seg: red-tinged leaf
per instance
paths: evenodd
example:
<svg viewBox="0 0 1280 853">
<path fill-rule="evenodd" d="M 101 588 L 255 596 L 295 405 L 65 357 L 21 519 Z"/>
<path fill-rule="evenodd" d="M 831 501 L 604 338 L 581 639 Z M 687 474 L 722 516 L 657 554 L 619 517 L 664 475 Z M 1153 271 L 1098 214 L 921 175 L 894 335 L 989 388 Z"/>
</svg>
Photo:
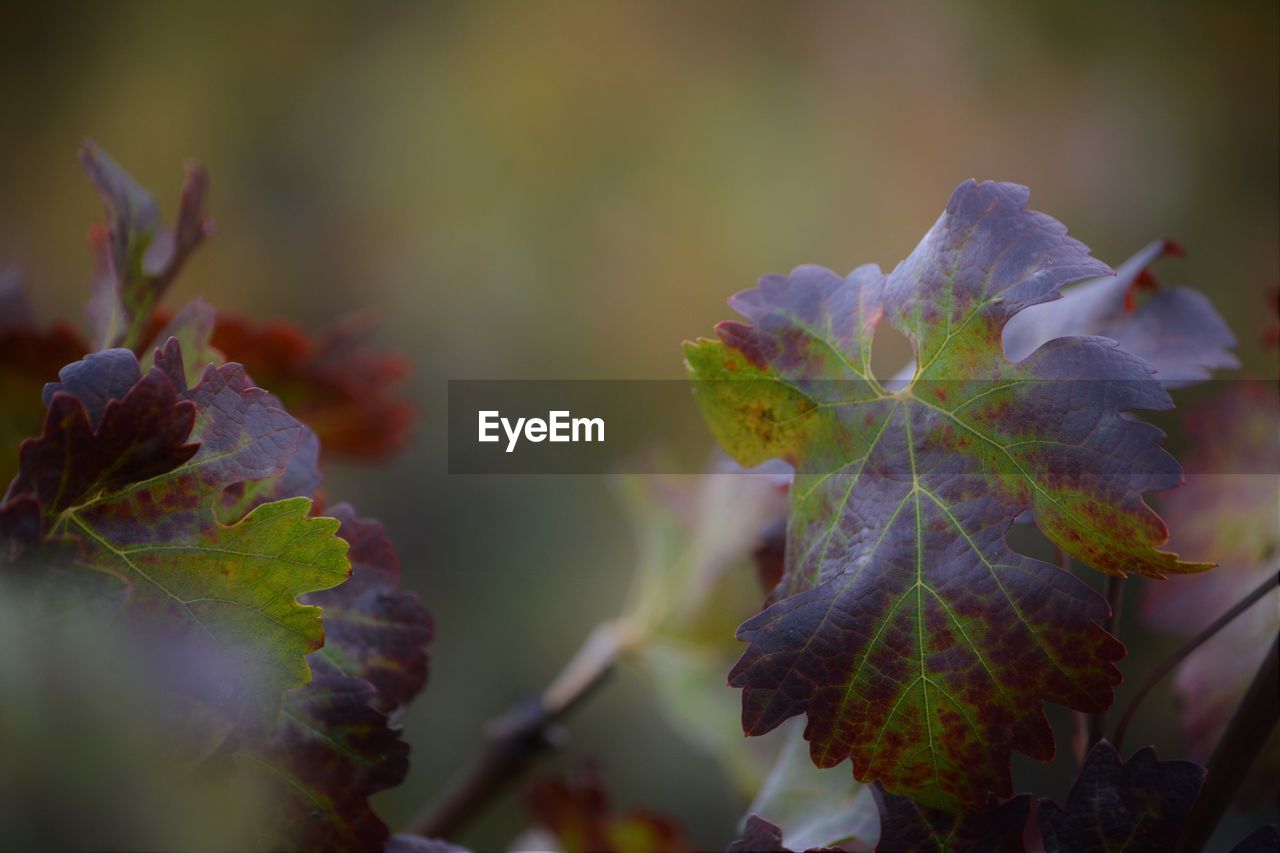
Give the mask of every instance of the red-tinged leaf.
<svg viewBox="0 0 1280 853">
<path fill-rule="evenodd" d="M 748 819 L 743 835 L 728 846 L 727 853 L 794 853 L 790 849 L 784 846 L 781 828 L 756 815 L 750 815 Z M 822 853 L 828 851 L 840 850 L 838 848 L 811 848 L 804 853 Z"/>
<path fill-rule="evenodd" d="M 89 349 L 78 332 L 67 323 L 57 323 L 45 330 L 36 326 L 22 286 L 21 276 L 15 267 L 0 271 L 0 486 L 7 486 L 17 471 L 17 448 L 21 440 L 40 431 L 44 415 L 40 392 L 45 383 L 56 378 L 59 369 L 82 356 Z"/>
<path fill-rule="evenodd" d="M 350 544 L 351 578 L 337 587 L 307 595 L 303 602 L 323 607 L 327 643 L 320 654 L 341 673 L 369 681 L 376 689 L 373 706 L 389 715 L 401 709 L 421 690 L 427 679 L 428 657 L 425 648 L 434 635 L 431 618 L 414 593 L 399 590 L 400 572 L 398 558 L 380 522 L 357 517 L 349 504 L 340 504 L 329 509 L 329 515 L 340 520 L 339 536 Z"/>
<path fill-rule="evenodd" d="M 1031 795 L 1020 795 L 1002 803 L 992 798 L 985 811 L 958 816 L 923 806 L 909 799 L 886 793 L 880 785 L 874 785 L 873 790 L 880 812 L 881 835 L 876 850 L 900 853 L 932 853 L 937 850 L 953 853 L 1019 853 L 1024 849 L 1023 838 L 1032 805 Z"/>
<path fill-rule="evenodd" d="M 374 849 L 386 842 L 390 833 L 367 801 L 374 793 L 400 784 L 407 769 L 409 749 L 389 720 L 422 689 L 427 673 L 426 646 L 433 636 L 430 616 L 412 593 L 399 591 L 399 561 L 379 522 L 357 517 L 351 506 L 342 503 L 331 510 L 341 524 L 338 535 L 349 543 L 352 577 L 340 586 L 304 597 L 304 603 L 323 606 L 326 646 L 308 657 L 315 676 L 312 682 L 289 693 L 280 725 L 269 739 L 248 742 L 239 750 L 242 772 L 268 771 L 265 779 L 282 816 L 261 831 L 285 849 Z"/>
<path fill-rule="evenodd" d="M 557 838 L 563 853 L 680 853 L 694 849 L 684 839 L 678 826 L 668 818 L 639 809 L 619 815 L 612 812 L 604 787 L 594 772 L 582 768 L 575 778 L 567 781 L 553 777 L 544 778 L 530 787 L 525 794 L 526 806 L 537 823 Z"/>
<path fill-rule="evenodd" d="M 23 442 L 20 451 L 20 471 L 10 487 L 8 497 L 26 495 L 35 498 L 51 521 L 70 507 L 82 504 L 104 491 L 110 492 L 167 473 L 193 457 L 199 445 L 187 442 L 196 418 L 196 404 L 178 398 L 176 389 L 162 371 L 153 369 L 144 377 L 138 377 L 120 397 L 104 402 L 92 425 L 89 412 L 79 398 L 67 391 L 56 391 L 51 397 L 42 436 Z M 111 361 L 112 352 L 125 354 L 136 373 L 137 363 L 129 352 L 120 350 L 91 354 L 82 364 Z"/>
<path fill-rule="evenodd" d="M 173 370 L 158 365 L 143 378 L 133 355 L 124 349 L 95 354 L 65 369 L 53 388 L 44 436 L 24 445 L 21 470 L 4 506 L 35 500 L 48 520 L 45 538 L 75 542 L 77 564 L 116 577 L 129 586 L 128 622 L 190 646 L 213 674 L 200 698 L 233 717 L 254 725 L 270 725 L 286 690 L 309 679 L 306 655 L 320 647 L 324 637 L 318 608 L 299 605 L 297 596 L 341 583 L 349 574 L 345 542 L 337 537 L 338 520 L 309 517 L 310 500 L 297 498 L 260 505 L 230 526 L 218 521 L 224 490 L 250 480 L 280 476 L 297 447 L 304 428 L 271 403 L 266 392 L 249 385 L 239 364 L 207 369 L 201 383 L 190 390 L 181 385 L 181 358 L 171 340 L 165 360 Z M 103 463 L 104 455 L 92 444 L 109 438 L 123 450 L 118 470 Z M 49 450 L 68 429 L 80 437 L 64 458 Z M 186 445 L 187 432 L 199 445 L 192 455 Z M 164 441 L 150 441 L 159 421 Z M 131 427 L 138 437 L 133 445 L 125 441 Z"/>
<path fill-rule="evenodd" d="M 967 182 L 957 189 L 941 218 L 912 254 L 887 276 L 866 265 L 844 279 L 820 267 L 800 267 L 789 277 L 772 277 L 730 301 L 751 323 L 720 323 L 719 340 L 687 345 L 686 356 L 705 417 L 721 444 L 745 466 L 778 456 L 795 464 L 785 572 L 774 603 L 738 631 L 749 647 L 729 677 L 743 691 L 743 726 L 747 734 L 763 734 L 798 713 L 807 715 L 812 759 L 824 768 L 852 758 L 855 777 L 951 813 L 984 808 L 989 793 L 1012 794 L 1008 762 L 1014 749 L 1048 761 L 1055 745 L 1041 706 L 1047 700 L 1086 712 L 1109 706 L 1123 647 L 1096 624 L 1109 613 L 1106 601 L 1058 567 L 1014 553 L 1005 540 L 1013 520 L 1030 510 L 1042 532 L 1072 555 L 1102 572 L 1154 576 L 1206 570 L 1159 549 L 1168 532 L 1141 495 L 1180 484 L 1181 468 L 1160 446 L 1161 432 L 1129 414 L 1136 409 L 1168 409 L 1172 403 L 1147 366 L 1101 338 L 1056 338 L 1016 364 L 1005 359 L 1001 334 L 1006 321 L 1028 306 L 1052 301 L 1062 285 L 1107 272 L 1055 219 L 1027 209 L 1028 191 L 1015 185 Z M 913 340 L 918 367 L 910 383 L 885 388 L 870 373 L 874 329 L 883 317 Z"/>
<path fill-rule="evenodd" d="M 1002 333 L 1007 358 L 1018 362 L 1052 339 L 1073 336 L 1095 335 L 1115 339 L 1125 352 L 1138 357 L 1156 369 L 1156 376 L 1167 388 L 1182 387 L 1207 379 L 1214 370 L 1239 367 L 1239 363 L 1230 350 L 1236 345 L 1235 337 L 1208 300 L 1199 292 L 1181 287 L 1167 288 L 1160 286 L 1148 268 L 1162 256 L 1182 254 L 1176 243 L 1157 239 L 1116 269 L 1116 275 L 1087 281 L 1066 290 L 1062 301 L 1029 307 L 1008 321 Z M 1155 291 L 1141 303 L 1134 302 L 1134 292 L 1140 288 Z"/>
<path fill-rule="evenodd" d="M 113 160 L 92 142 L 86 140 L 80 151 L 80 159 L 102 199 L 107 216 L 107 225 L 90 230 L 90 245 L 96 264 L 88 318 L 99 347 L 136 346 L 141 343 L 157 304 L 195 248 L 214 230 L 203 209 L 208 182 L 206 170 L 197 164 L 188 164 L 181 194 L 177 222 L 173 228 L 163 227 L 155 201 Z"/>
<path fill-rule="evenodd" d="M 386 715 L 372 707 L 375 689 L 365 680 L 334 674 L 317 674 L 310 684 L 288 694 L 274 737 L 264 741 L 249 741 L 240 745 L 235 755 L 238 771 L 262 785 L 273 806 L 271 823 L 260 828 L 258 844 L 265 849 L 330 850 L 380 849 L 390 832 L 368 803 L 369 795 L 399 785 L 407 772 L 409 748 L 389 724 Z"/>
<path fill-rule="evenodd" d="M 1175 849 L 1186 815 L 1197 796 L 1205 775 L 1204 767 L 1185 761 L 1160 761 L 1152 747 L 1142 748 L 1125 763 L 1110 742 L 1103 740 L 1094 746 L 1068 796 L 1065 811 L 1050 799 L 1041 799 L 1037 813 L 1039 826 L 1047 853 L 1099 850 L 1157 853 Z"/>
<path fill-rule="evenodd" d="M 211 343 L 229 359 L 243 364 L 254 379 L 279 395 L 290 412 L 316 430 L 325 454 L 372 459 L 384 458 L 403 446 L 412 418 L 412 407 L 399 397 L 398 385 L 408 369 L 404 357 L 375 350 L 363 344 L 368 324 L 359 317 L 340 323 L 312 337 L 288 322 L 254 325 L 243 318 L 220 315 Z"/>
<path fill-rule="evenodd" d="M 1146 586 L 1141 613 L 1147 622 L 1161 631 L 1189 636 L 1199 633 L 1276 572 L 1280 553 L 1280 395 L 1274 382 L 1240 382 L 1182 416 L 1187 434 L 1196 451 L 1190 460 L 1186 486 L 1164 497 L 1160 505 L 1176 532 L 1174 541 L 1184 552 L 1218 561 L 1222 566 L 1211 573 Z M 1182 729 L 1190 758 L 1205 762 L 1266 654 L 1271 640 L 1280 630 L 1280 590 L 1274 590 L 1185 659 L 1176 670 L 1175 687 L 1182 713 Z M 1277 731 L 1262 750 L 1242 791 L 1247 802 L 1272 801 L 1280 775 L 1280 735 Z"/>
</svg>

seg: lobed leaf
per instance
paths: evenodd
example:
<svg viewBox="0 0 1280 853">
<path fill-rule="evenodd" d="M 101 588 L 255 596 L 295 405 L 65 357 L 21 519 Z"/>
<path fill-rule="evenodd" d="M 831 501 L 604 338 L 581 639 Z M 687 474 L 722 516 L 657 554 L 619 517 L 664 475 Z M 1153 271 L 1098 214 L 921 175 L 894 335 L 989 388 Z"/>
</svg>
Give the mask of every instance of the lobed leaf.
<svg viewBox="0 0 1280 853">
<path fill-rule="evenodd" d="M 41 390 L 45 383 L 55 378 L 61 367 L 81 357 L 87 348 L 79 333 L 68 324 L 59 322 L 44 330 L 35 324 L 17 268 L 0 270 L 0 484 L 7 485 L 17 472 L 17 448 L 21 440 L 40 431 L 44 414 L 41 404 Z"/>
<path fill-rule="evenodd" d="M 1014 363 L 1003 352 L 1002 329 L 1020 310 L 1056 299 L 1060 286 L 1109 272 L 1053 218 L 1027 209 L 1028 190 L 1011 184 L 965 182 L 914 252 L 888 276 L 869 264 L 842 278 L 820 267 L 800 267 L 789 277 L 768 277 L 730 302 L 750 323 L 720 323 L 718 340 L 686 345 L 686 359 L 704 415 L 720 443 L 745 466 L 779 456 L 796 466 L 786 541 L 786 569 L 773 604 L 738 630 L 749 647 L 729 677 L 743 692 L 743 729 L 758 735 L 803 712 L 814 763 L 827 768 L 851 757 L 855 776 L 945 812 L 982 809 L 989 793 L 1011 794 L 1008 762 L 1013 749 L 1047 761 L 1055 748 L 1041 705 L 1046 699 L 1085 712 L 1109 706 L 1123 647 L 1095 624 L 1109 613 L 1104 600 L 1060 568 L 1012 552 L 1004 538 L 1015 517 L 1032 510 L 1039 528 L 1065 551 L 1102 572 L 1154 576 L 1208 569 L 1158 549 L 1168 532 L 1141 495 L 1180 484 L 1181 468 L 1159 445 L 1163 433 L 1129 415 L 1133 409 L 1169 409 L 1171 402 L 1146 365 L 1100 337 L 1057 338 Z M 884 386 L 870 372 L 871 339 L 884 318 L 912 339 L 918 365 L 910 383 Z"/>
<path fill-rule="evenodd" d="M 341 583 L 349 573 L 345 542 L 337 537 L 338 520 L 309 517 L 310 499 L 294 498 L 261 505 L 228 525 L 217 518 L 225 489 L 249 480 L 279 476 L 297 449 L 302 427 L 270 403 L 266 392 L 250 386 L 238 364 L 208 369 L 200 384 L 190 390 L 170 377 L 183 373 L 176 341 L 169 341 L 161 358 L 175 373 L 157 365 L 142 377 L 136 359 L 125 349 L 95 353 L 61 371 L 61 381 L 47 388 L 50 404 L 42 436 L 23 442 L 20 471 L 4 500 L 6 508 L 36 504 L 45 518 L 41 536 L 73 541 L 78 565 L 118 578 L 130 588 L 125 608 L 132 623 L 191 644 L 212 662 L 202 698 L 235 718 L 266 725 L 274 719 L 285 690 L 309 680 L 305 656 L 324 642 L 319 608 L 299 605 L 297 596 Z"/>
<path fill-rule="evenodd" d="M 391 720 L 421 689 L 427 677 L 426 646 L 432 638 L 431 618 L 413 594 L 399 590 L 399 563 L 380 523 L 357 517 L 351 506 L 342 503 L 330 511 L 341 522 L 338 535 L 350 544 L 351 578 L 335 588 L 306 595 L 304 602 L 323 607 L 326 644 L 308 658 L 315 676 L 311 683 L 288 693 L 280 724 L 271 737 L 242 744 L 235 757 L 242 771 L 264 781 L 280 816 L 262 831 L 286 849 L 374 849 L 389 841 L 389 831 L 368 802 L 373 793 L 400 785 L 408 769 L 408 748 Z"/>
<path fill-rule="evenodd" d="M 907 798 L 886 793 L 878 783 L 872 789 L 879 808 L 881 832 L 876 849 L 883 851 L 912 851 L 916 853 L 987 853 L 1020 853 L 1024 849 L 1023 838 L 1032 805 L 1031 795 L 1023 794 L 1001 803 L 992 798 L 984 812 L 956 815 L 923 806 Z"/>
<path fill-rule="evenodd" d="M 1068 794 L 1065 811 L 1049 799 L 1041 799 L 1037 813 L 1046 852 L 1086 850 L 1133 851 L 1162 851 L 1175 849 L 1186 815 L 1197 796 L 1205 774 L 1204 767 L 1185 761 L 1160 761 L 1152 747 L 1142 748 L 1125 763 L 1110 742 L 1102 740 L 1091 749 L 1079 776 Z"/>
<path fill-rule="evenodd" d="M 290 323 L 253 324 L 243 318 L 221 315 L 212 335 L 212 345 L 232 360 L 243 363 L 255 380 L 273 389 L 296 416 L 316 430 L 325 452 L 368 459 L 382 459 L 402 447 L 412 420 L 412 407 L 400 398 L 397 386 L 408 370 L 403 357 L 374 350 L 362 342 L 368 331 L 366 320 L 358 316 L 342 321 L 312 337 Z"/>
</svg>

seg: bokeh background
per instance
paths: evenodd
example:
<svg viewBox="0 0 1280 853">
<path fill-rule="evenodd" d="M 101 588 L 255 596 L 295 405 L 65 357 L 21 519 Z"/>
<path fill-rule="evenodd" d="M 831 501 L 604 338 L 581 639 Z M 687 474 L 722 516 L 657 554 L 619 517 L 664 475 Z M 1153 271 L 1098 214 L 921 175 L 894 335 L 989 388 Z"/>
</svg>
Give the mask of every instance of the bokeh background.
<svg viewBox="0 0 1280 853">
<path fill-rule="evenodd" d="M 81 137 L 91 135 L 173 211 L 184 158 L 198 158 L 211 170 L 218 234 L 182 275 L 172 304 L 201 293 L 217 306 L 318 326 L 348 311 L 373 306 L 385 320 L 378 341 L 407 352 L 414 372 L 406 390 L 421 412 L 411 445 L 393 465 L 334 468 L 329 492 L 386 521 L 408 577 L 438 618 L 431 683 L 404 721 L 415 761 L 407 784 L 380 800 L 389 823 L 403 825 L 475 749 L 484 719 L 545 684 L 595 623 L 618 612 L 637 550 L 611 484 L 600 477 L 449 477 L 445 462 L 445 381 L 466 378 L 680 378 L 680 344 L 728 316 L 723 299 L 763 274 L 814 261 L 842 271 L 869 260 L 890 268 L 933 222 L 956 183 L 970 176 L 1029 184 L 1035 206 L 1061 219 L 1103 259 L 1116 264 L 1154 237 L 1177 236 L 1188 251 L 1159 272 L 1207 292 L 1239 335 L 1243 373 L 1276 377 L 1275 355 L 1258 344 L 1278 279 L 1280 97 L 1277 5 L 1273 2 L 925 5 L 825 3 L 38 3 L 6 6 L 0 20 L 0 259 L 22 263 L 42 316 L 79 315 L 90 267 L 83 229 L 101 210 L 74 157 Z M 698 843 L 723 847 L 746 805 L 715 764 L 674 736 L 648 700 L 644 679 L 624 670 L 571 722 L 570 756 L 595 754 L 621 805 L 643 805 L 678 815 Z M 503 846 L 526 822 L 510 795 L 459 840 L 487 849 Z M 1171 696 L 1156 694 L 1144 722 L 1165 758 L 1179 755 Z M 1138 634 L 1125 671 L 1138 672 L 1169 644 Z M 1064 795 L 1070 766 L 1028 772 L 1046 794 Z"/>
</svg>

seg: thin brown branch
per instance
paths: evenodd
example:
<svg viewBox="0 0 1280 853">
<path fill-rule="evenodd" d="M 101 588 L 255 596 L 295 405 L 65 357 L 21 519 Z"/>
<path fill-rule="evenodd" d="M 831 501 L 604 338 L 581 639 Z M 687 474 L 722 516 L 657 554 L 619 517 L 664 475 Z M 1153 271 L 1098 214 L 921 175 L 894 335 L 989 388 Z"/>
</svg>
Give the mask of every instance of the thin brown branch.
<svg viewBox="0 0 1280 853">
<path fill-rule="evenodd" d="M 623 633 L 616 624 L 606 623 L 596 628 L 561 672 L 540 696 L 521 701 L 485 726 L 485 744 L 477 758 L 460 773 L 437 801 L 428 805 L 412 823 L 412 832 L 431 838 L 447 838 L 476 816 L 517 779 L 543 754 L 563 742 L 563 733 L 558 724 L 605 680 L 612 670 L 624 642 Z"/>
<path fill-rule="evenodd" d="M 1277 637 L 1209 759 L 1205 783 L 1186 820 L 1187 829 L 1180 841 L 1179 850 L 1188 853 L 1201 850 L 1213 833 L 1246 777 L 1249 770 L 1280 717 L 1280 692 L 1277 688 L 1276 675 L 1280 668 L 1280 637 Z"/>
<path fill-rule="evenodd" d="M 1103 629 L 1118 639 L 1120 622 L 1124 596 L 1124 575 L 1108 575 L 1106 579 L 1105 596 L 1110 606 L 1110 614 L 1102 624 Z M 1105 737 L 1107 711 L 1103 710 L 1089 716 L 1087 736 L 1085 747 L 1085 753 Z"/>
<path fill-rule="evenodd" d="M 1184 643 L 1164 660 L 1156 669 L 1151 672 L 1128 704 L 1115 733 L 1114 742 L 1117 750 L 1121 750 L 1126 732 L 1139 706 L 1145 697 L 1163 678 L 1188 656 L 1270 592 L 1280 583 L 1280 570 L 1276 573 L 1198 634 Z"/>
</svg>

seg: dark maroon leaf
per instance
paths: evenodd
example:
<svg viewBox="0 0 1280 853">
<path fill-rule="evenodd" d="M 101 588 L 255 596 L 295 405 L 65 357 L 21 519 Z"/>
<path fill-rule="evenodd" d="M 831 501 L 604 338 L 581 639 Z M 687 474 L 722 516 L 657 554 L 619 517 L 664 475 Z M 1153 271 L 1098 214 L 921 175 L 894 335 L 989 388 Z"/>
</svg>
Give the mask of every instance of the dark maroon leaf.
<svg viewBox="0 0 1280 853">
<path fill-rule="evenodd" d="M 871 786 L 880 811 L 881 836 L 876 849 L 882 851 L 953 851 L 957 853 L 1003 853 L 1024 850 L 1023 837 L 1032 802 L 1030 795 L 1020 795 L 1002 803 L 992 798 L 986 811 L 959 816 L 923 806 L 907 798 L 889 794 L 878 783 Z"/>
<path fill-rule="evenodd" d="M 349 543 L 352 577 L 338 587 L 308 595 L 303 602 L 323 607 L 326 644 L 320 655 L 341 673 L 370 681 L 377 689 L 374 706 L 390 715 L 411 700 L 426 683 L 428 659 L 425 649 L 433 635 L 431 618 L 414 593 L 399 590 L 400 572 L 397 556 L 380 522 L 358 518 L 349 504 L 338 504 L 326 512 L 341 522 L 338 535 Z"/>
<path fill-rule="evenodd" d="M 387 828 L 368 803 L 368 796 L 401 783 L 408 768 L 408 747 L 389 725 L 386 715 L 372 708 L 374 688 L 364 680 L 337 675 L 317 675 L 309 684 L 289 693 L 273 738 L 243 743 L 237 751 L 240 772 L 257 774 L 270 793 L 277 813 L 263 832 L 264 847 L 273 848 L 317 850 L 377 849 L 390 837 Z"/>
<path fill-rule="evenodd" d="M 727 853 L 795 853 L 783 845 L 782 831 L 778 826 L 756 815 L 750 815 L 742 837 L 731 843 L 727 849 Z M 824 853 L 824 851 L 839 851 L 841 848 L 811 848 L 803 853 Z"/>
<path fill-rule="evenodd" d="M 111 398 L 103 401 L 97 392 L 128 371 L 119 369 L 114 354 L 123 356 L 137 373 L 137 362 L 127 349 L 94 354 L 63 372 L 76 382 L 54 383 L 42 436 L 23 442 L 19 452 L 20 470 L 5 498 L 28 495 L 38 500 L 46 514 L 54 516 L 104 490 L 110 491 L 171 471 L 194 456 L 199 445 L 187 442 L 196 418 L 196 404 L 180 398 L 164 372 L 154 369 L 120 393 L 116 387 Z M 72 391 L 55 389 L 83 387 L 95 408 L 91 412 Z M 85 375 L 96 367 L 101 381 L 95 389 L 92 376 Z"/>
<path fill-rule="evenodd" d="M 41 392 L 45 383 L 55 379 L 63 366 L 80 358 L 89 347 L 77 331 L 66 323 L 57 323 L 46 329 L 41 329 L 34 324 L 19 272 L 14 267 L 0 272 L 0 488 L 7 486 L 17 472 L 18 446 L 22 439 L 38 434 L 41 430 L 45 413 Z"/>
<path fill-rule="evenodd" d="M 1046 851 L 1050 853 L 1097 850 L 1157 853 L 1174 849 L 1187 814 L 1199 791 L 1205 775 L 1204 767 L 1188 761 L 1160 761 L 1152 747 L 1144 747 L 1123 764 L 1119 753 L 1104 739 L 1094 746 L 1067 798 L 1065 811 L 1048 798 L 1039 802 L 1038 819 Z"/>
</svg>

